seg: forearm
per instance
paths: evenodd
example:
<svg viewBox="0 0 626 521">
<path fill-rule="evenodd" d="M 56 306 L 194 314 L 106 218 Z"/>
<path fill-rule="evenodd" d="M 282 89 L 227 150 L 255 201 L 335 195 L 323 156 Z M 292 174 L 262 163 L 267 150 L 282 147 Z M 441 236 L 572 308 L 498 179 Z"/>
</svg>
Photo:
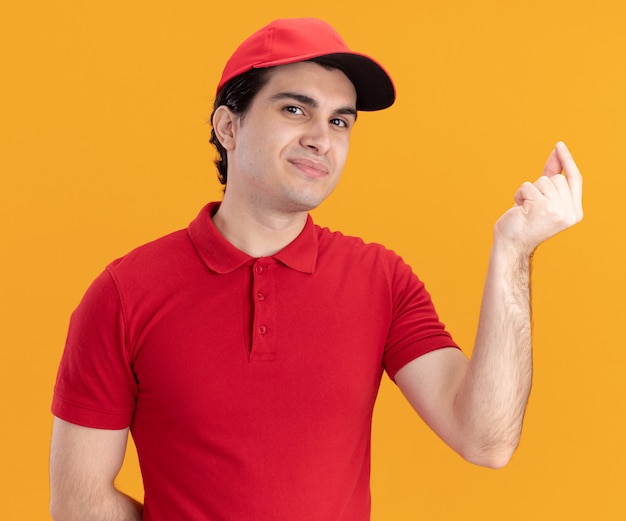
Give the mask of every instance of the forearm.
<svg viewBox="0 0 626 521">
<path fill-rule="evenodd" d="M 582 177 L 566 146 L 560 141 L 549 156 L 542 176 L 534 183 L 523 183 L 515 195 L 515 205 L 505 212 L 495 224 L 494 237 L 475 344 L 471 361 L 454 349 L 441 349 L 422 356 L 403 367 L 395 376 L 396 381 L 415 409 L 443 440 L 466 459 L 480 465 L 498 468 L 507 463 L 518 444 L 532 379 L 530 281 L 532 253 L 543 241 L 582 220 Z"/>
<path fill-rule="evenodd" d="M 86 497 L 75 494 L 63 494 L 64 498 L 56 498 L 53 492 L 50 511 L 54 521 L 82 521 L 86 520 L 95 521 L 141 521 L 143 508 L 142 504 L 116 489 L 112 489 L 104 493 L 92 494 Z"/>
<path fill-rule="evenodd" d="M 532 373 L 530 283 L 532 253 L 517 249 L 496 239 L 492 248 L 483 297 L 476 340 L 471 360 L 455 401 L 455 413 L 469 447 L 466 457 L 480 464 L 497 467 L 501 466 L 509 460 L 519 441 L 524 414 L 531 386 Z"/>
</svg>

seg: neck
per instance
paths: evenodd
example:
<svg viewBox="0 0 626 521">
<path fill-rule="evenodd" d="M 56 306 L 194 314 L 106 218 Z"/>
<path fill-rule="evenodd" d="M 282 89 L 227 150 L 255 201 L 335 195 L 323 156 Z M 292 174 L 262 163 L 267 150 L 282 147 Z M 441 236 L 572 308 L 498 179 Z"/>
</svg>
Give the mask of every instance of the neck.
<svg viewBox="0 0 626 521">
<path fill-rule="evenodd" d="M 307 212 L 280 214 L 267 211 L 260 212 L 253 208 L 236 206 L 226 195 L 218 210 L 213 217 L 214 225 L 229 242 L 238 249 L 255 258 L 270 256 L 281 250 L 294 240 L 300 233 L 306 224 Z"/>
</svg>

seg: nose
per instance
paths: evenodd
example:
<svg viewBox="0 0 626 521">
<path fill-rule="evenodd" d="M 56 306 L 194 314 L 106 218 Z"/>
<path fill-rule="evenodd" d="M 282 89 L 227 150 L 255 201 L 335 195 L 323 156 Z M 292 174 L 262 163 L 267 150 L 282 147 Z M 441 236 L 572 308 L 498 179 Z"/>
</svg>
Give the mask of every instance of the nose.
<svg viewBox="0 0 626 521">
<path fill-rule="evenodd" d="M 323 155 L 327 153 L 330 147 L 330 130 L 328 121 L 323 120 L 320 118 L 314 118 L 306 125 L 300 141 L 302 146 L 320 155 Z"/>
</svg>

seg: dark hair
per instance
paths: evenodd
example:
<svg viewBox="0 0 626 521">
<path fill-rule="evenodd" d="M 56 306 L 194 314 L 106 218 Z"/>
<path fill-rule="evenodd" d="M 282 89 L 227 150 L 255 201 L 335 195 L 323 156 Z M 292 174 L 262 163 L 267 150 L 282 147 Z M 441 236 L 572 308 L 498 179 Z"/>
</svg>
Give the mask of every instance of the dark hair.
<svg viewBox="0 0 626 521">
<path fill-rule="evenodd" d="M 219 106 L 224 105 L 234 113 L 242 117 L 244 116 L 256 94 L 260 91 L 270 78 L 271 68 L 260 68 L 256 69 L 252 69 L 237 76 L 228 81 L 220 90 L 217 94 L 211 116 L 211 125 L 213 122 L 213 116 L 216 110 Z M 227 157 L 227 152 L 217 138 L 214 128 L 212 126 L 210 141 L 215 147 L 217 152 L 217 156 L 215 162 L 218 172 L 218 178 L 221 184 L 225 186 L 227 183 L 227 172 L 228 168 Z"/>
</svg>

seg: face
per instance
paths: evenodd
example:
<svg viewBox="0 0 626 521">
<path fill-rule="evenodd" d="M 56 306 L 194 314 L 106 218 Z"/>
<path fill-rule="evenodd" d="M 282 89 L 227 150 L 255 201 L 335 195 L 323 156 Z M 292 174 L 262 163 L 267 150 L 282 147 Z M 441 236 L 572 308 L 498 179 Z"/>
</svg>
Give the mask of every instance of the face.
<svg viewBox="0 0 626 521">
<path fill-rule="evenodd" d="M 298 213 L 308 211 L 318 206 L 332 191 L 340 178 L 347 156 L 351 131 L 356 119 L 356 94 L 354 86 L 342 72 L 336 69 L 328 69 L 314 63 L 304 62 L 275 67 L 268 82 L 258 93 L 243 117 L 233 116 L 229 129 L 230 135 L 224 144 L 228 154 L 228 183 L 225 198 L 237 198 L 239 203 L 266 212 Z"/>
</svg>

